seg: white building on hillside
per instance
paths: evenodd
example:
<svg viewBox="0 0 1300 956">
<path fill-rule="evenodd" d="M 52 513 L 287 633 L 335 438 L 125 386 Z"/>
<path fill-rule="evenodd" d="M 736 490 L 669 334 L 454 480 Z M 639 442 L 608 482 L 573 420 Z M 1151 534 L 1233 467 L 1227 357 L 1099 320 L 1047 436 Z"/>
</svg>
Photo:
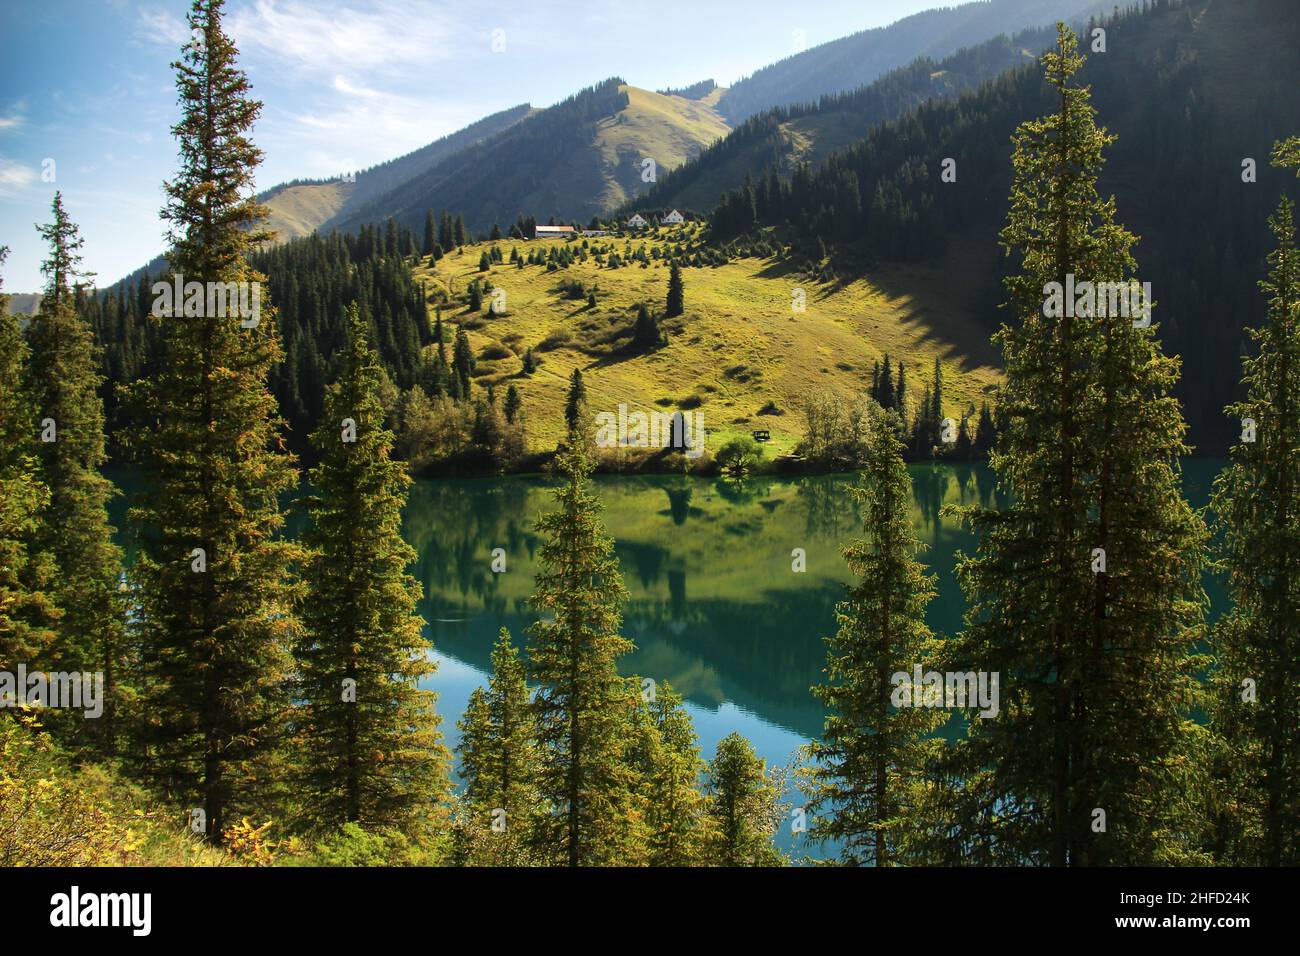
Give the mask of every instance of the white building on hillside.
<svg viewBox="0 0 1300 956">
<path fill-rule="evenodd" d="M 639 214 L 635 214 L 627 220 L 626 225 L 632 228 L 640 229 L 647 227 L 647 221 Z"/>
<path fill-rule="evenodd" d="M 684 218 L 680 211 L 674 209 L 660 221 L 664 224 L 679 224 L 684 222 Z"/>
<path fill-rule="evenodd" d="M 553 226 L 547 225 L 537 225 L 535 228 L 535 234 L 534 238 L 538 239 L 549 238 L 561 238 L 576 235 L 575 227 L 569 225 Z"/>
</svg>

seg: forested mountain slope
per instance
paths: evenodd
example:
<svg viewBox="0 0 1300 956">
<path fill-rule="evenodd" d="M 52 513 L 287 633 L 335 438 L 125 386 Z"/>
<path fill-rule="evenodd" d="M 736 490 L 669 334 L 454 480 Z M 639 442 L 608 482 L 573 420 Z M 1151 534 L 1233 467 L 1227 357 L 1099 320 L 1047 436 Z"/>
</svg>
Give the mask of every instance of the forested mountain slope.
<svg viewBox="0 0 1300 956">
<path fill-rule="evenodd" d="M 339 179 L 298 181 L 280 185 L 268 190 L 260 197 L 269 210 L 268 227 L 276 231 L 280 241 L 307 234 L 318 228 L 327 228 L 332 221 L 344 216 L 452 156 L 504 130 L 536 112 L 526 103 L 494 114 L 405 155 L 359 172 L 341 170 Z M 343 173 L 351 174 L 350 179 L 343 179 Z"/>
<path fill-rule="evenodd" d="M 655 176 L 684 163 L 729 130 L 726 124 L 707 101 L 651 92 L 626 85 L 621 79 L 611 78 L 527 119 L 486 140 L 456 154 L 332 223 L 345 230 L 392 216 L 401 224 L 418 228 L 430 208 L 458 210 L 472 232 L 485 232 L 494 224 L 509 224 L 524 214 L 543 222 L 552 217 L 562 221 L 582 221 L 608 212 L 649 186 L 642 178 L 646 159 L 654 161 Z"/>
<path fill-rule="evenodd" d="M 815 102 L 776 107 L 749 117 L 726 137 L 709 147 L 697 158 L 661 177 L 652 189 L 628 205 L 630 209 L 658 209 L 711 210 L 723 192 L 770 172 L 789 178 L 801 164 L 818 165 L 833 152 L 853 144 L 874 127 L 932 99 L 956 97 L 1013 68 L 1036 63 L 1036 57 L 1055 41 L 1055 26 L 1031 28 L 1011 36 L 1002 35 L 967 48 L 937 61 L 923 57 L 892 71 L 872 83 L 849 92 L 823 96 Z"/>
<path fill-rule="evenodd" d="M 1140 279 L 1151 281 L 1165 349 L 1183 358 L 1182 394 L 1195 441 L 1204 449 L 1220 448 L 1233 432 L 1221 409 L 1235 395 L 1244 325 L 1255 322 L 1263 303 L 1255 284 L 1262 277 L 1268 236 L 1266 218 L 1280 191 L 1294 188 L 1294 179 L 1267 165 L 1272 142 L 1300 130 L 1300 7 L 1289 0 L 1191 0 L 1185 3 L 1158 0 L 1105 22 L 1106 52 L 1088 52 L 1084 74 L 1102 123 L 1116 136 L 1099 186 L 1116 195 L 1119 220 L 1143 238 L 1136 249 Z M 996 239 L 1004 221 L 1011 175 L 1009 135 L 1021 121 L 1053 110 L 1038 69 L 1026 66 L 953 101 L 927 103 L 831 157 L 815 173 L 802 168 L 788 179 L 766 176 L 725 196 L 714 216 L 715 239 L 785 224 L 808 240 L 839 244 L 841 259 L 869 263 L 881 261 L 935 261 L 974 254 L 988 264 L 982 293 L 968 306 L 991 331 L 999 320 L 1001 266 Z M 941 163 L 955 159 L 956 182 L 941 182 Z M 1243 160 L 1254 159 L 1258 181 L 1243 182 Z"/>
<path fill-rule="evenodd" d="M 733 125 L 772 107 L 814 102 L 822 97 L 858 88 L 920 57 L 937 59 L 1004 33 L 1014 33 L 1024 28 L 1048 26 L 1060 19 L 1069 22 L 1109 10 L 1111 4 L 1094 0 L 981 0 L 954 6 L 923 11 L 883 27 L 863 31 L 812 47 L 761 69 L 734 84 L 721 98 L 718 109 Z"/>
</svg>

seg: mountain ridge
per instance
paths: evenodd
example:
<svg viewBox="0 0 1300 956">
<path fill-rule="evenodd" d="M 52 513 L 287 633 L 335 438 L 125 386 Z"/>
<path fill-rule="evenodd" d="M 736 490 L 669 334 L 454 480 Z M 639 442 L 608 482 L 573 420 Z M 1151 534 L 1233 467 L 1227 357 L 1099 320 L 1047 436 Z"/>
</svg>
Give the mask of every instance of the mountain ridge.
<svg viewBox="0 0 1300 956">
<path fill-rule="evenodd" d="M 733 126 L 764 110 L 807 102 L 870 84 L 880 77 L 919 58 L 938 59 L 1001 34 L 1050 25 L 1059 20 L 1074 22 L 1109 10 L 1112 4 L 1096 0 L 980 0 L 922 11 L 880 27 L 859 31 L 793 54 L 764 67 L 730 86 L 718 107 Z"/>
</svg>

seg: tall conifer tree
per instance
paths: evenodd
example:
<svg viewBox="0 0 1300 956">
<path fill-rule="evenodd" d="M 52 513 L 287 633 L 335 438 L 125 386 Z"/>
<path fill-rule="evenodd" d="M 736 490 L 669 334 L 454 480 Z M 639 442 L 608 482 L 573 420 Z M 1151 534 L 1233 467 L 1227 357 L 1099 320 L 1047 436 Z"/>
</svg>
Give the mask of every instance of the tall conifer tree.
<svg viewBox="0 0 1300 956">
<path fill-rule="evenodd" d="M 649 854 L 647 862 L 653 866 L 692 866 L 705 864 L 706 851 L 715 834 L 699 782 L 705 765 L 701 757 L 694 728 L 680 696 L 665 682 L 657 687 L 653 699 L 644 700 L 638 711 L 639 731 L 633 751 L 645 788 Z"/>
<path fill-rule="evenodd" d="M 677 262 L 673 261 L 670 268 L 666 301 L 665 317 L 671 318 L 682 315 L 684 311 L 684 285 L 680 267 Z"/>
<path fill-rule="evenodd" d="M 453 370 L 457 383 L 456 397 L 469 398 L 471 394 L 471 387 L 472 377 L 475 367 L 475 359 L 467 335 L 463 329 L 458 329 L 455 338 L 453 354 Z"/>
<path fill-rule="evenodd" d="M 274 316 L 262 295 L 260 313 L 243 319 L 237 310 L 207 309 L 207 302 L 176 302 L 160 321 L 161 358 L 153 375 L 132 387 L 139 409 L 134 444 L 141 452 L 146 487 L 132 515 L 142 528 L 142 552 L 134 568 L 139 596 L 137 618 L 147 690 L 143 739 L 148 749 L 143 769 L 181 808 L 202 810 L 207 839 L 217 844 L 239 816 L 263 810 L 274 793 L 289 701 L 290 649 L 297 637 L 296 592 L 289 568 L 299 549 L 278 537 L 283 521 L 278 496 L 296 485 L 296 463 L 282 450 L 277 406 L 266 385 L 269 371 L 281 358 Z M 180 172 L 166 186 L 167 202 L 162 214 L 171 226 L 170 268 L 187 283 L 260 283 L 263 278 L 248 267 L 245 255 L 269 234 L 258 228 L 265 211 L 253 198 L 254 171 L 262 155 L 247 136 L 261 109 L 236 61 L 237 50 L 223 30 L 221 0 L 195 0 L 188 18 L 192 38 L 174 65 L 182 115 L 173 132 L 179 144 Z"/>
<path fill-rule="evenodd" d="M 303 612 L 304 635 L 297 651 L 304 705 L 301 719 L 302 769 L 306 788 L 306 814 L 315 824 L 331 828 L 352 822 L 369 829 L 396 827 L 408 832 L 413 825 L 431 819 L 430 805 L 446 792 L 448 756 L 439 733 L 434 694 L 417 686 L 434 672 L 417 607 L 421 586 L 406 570 L 416 554 L 401 538 L 401 515 L 410 482 L 402 463 L 390 458 L 394 437 L 384 426 L 385 412 L 379 399 L 380 365 L 367 340 L 367 324 L 354 304 L 348 308 L 350 332 L 337 385 L 328 392 L 322 423 L 311 439 L 322 458 L 309 475 L 314 494 L 306 500 L 310 522 L 303 539 L 310 552 L 303 576 L 308 590 Z"/>
<path fill-rule="evenodd" d="M 733 731 L 719 742 L 714 758 L 708 765 L 708 812 L 712 818 L 712 837 L 707 852 L 708 863 L 720 866 L 780 866 L 786 861 L 772 843 L 772 837 L 780 821 L 780 787 L 771 777 L 763 760 L 755 754 L 749 741 Z"/>
<path fill-rule="evenodd" d="M 586 413 L 586 390 L 580 368 L 575 367 L 571 375 L 565 406 L 565 422 L 567 431 L 571 436 L 583 426 Z"/>
<path fill-rule="evenodd" d="M 513 382 L 508 386 L 503 405 L 503 411 L 505 418 L 507 424 L 514 425 L 519 417 L 522 405 L 520 396 L 516 385 Z"/>
<path fill-rule="evenodd" d="M 933 440 L 937 443 L 940 439 L 939 428 L 944 417 L 943 410 L 944 401 L 943 390 L 943 375 L 940 360 L 936 357 L 934 362 L 933 383 L 930 394 L 930 403 L 929 416 L 934 425 L 935 432 Z"/>
<path fill-rule="evenodd" d="M 113 541 L 106 506 L 116 489 L 99 471 L 106 459 L 103 404 L 97 392 L 103 382 L 92 332 L 78 313 L 74 283 L 81 274 L 78 231 L 67 215 L 59 192 L 52 202 L 53 222 L 37 229 L 49 244 L 50 255 L 41 268 L 47 279 L 40 306 L 27 336 L 30 349 L 29 388 L 39 419 L 52 421 L 52 440 L 36 444 L 42 482 L 50 491 L 50 505 L 44 509 L 36 547 L 53 557 L 57 573 L 55 599 L 63 612 L 58 646 L 44 663 L 52 669 L 104 672 L 105 710 L 93 734 L 101 747 L 112 749 L 118 684 L 124 647 L 124 610 L 118 589 L 123 557 Z"/>
<path fill-rule="evenodd" d="M 489 840 L 501 845 L 490 858 L 501 863 L 517 862 L 521 858 L 539 812 L 538 781 L 540 766 L 537 727 L 530 694 L 526 685 L 524 665 L 507 629 L 502 628 L 491 654 L 492 672 L 487 689 L 476 688 L 459 725 L 463 736 L 457 750 L 461 763 L 460 774 L 466 780 L 465 797 L 471 812 L 471 827 L 494 830 Z"/>
<path fill-rule="evenodd" d="M 16 317 L 8 311 L 8 296 L 0 292 L 0 669 L 13 671 L 20 662 L 29 666 L 44 660 L 54 640 L 58 610 L 47 590 L 53 585 L 53 563 L 49 555 L 38 552 L 33 545 L 40 525 L 40 515 L 49 503 L 49 491 L 42 482 L 34 446 L 40 421 L 27 392 L 25 369 L 30 355 Z M 0 268 L 7 257 L 8 247 L 0 247 Z"/>
<path fill-rule="evenodd" d="M 453 249 L 455 245 L 455 239 L 452 221 L 450 214 L 444 210 L 441 214 L 439 220 L 438 243 L 444 251 L 449 251 Z"/>
<path fill-rule="evenodd" d="M 589 488 L 590 464 L 581 441 L 571 441 L 558 452 L 557 469 L 564 482 L 555 493 L 559 509 L 540 518 L 536 529 L 544 537 L 532 603 L 543 617 L 530 628 L 529 675 L 538 686 L 535 702 L 542 761 L 538 787 L 549 809 L 535 829 L 540 848 L 568 866 L 634 864 L 646 852 L 641 781 L 627 760 L 636 693 L 616 671 L 617 660 L 634 648 L 620 633 L 621 609 L 626 593 L 611 540 L 599 520 L 600 504 Z"/>
<path fill-rule="evenodd" d="M 1179 494 L 1179 457 L 1187 452 L 1180 409 L 1170 393 L 1177 379 L 1178 362 L 1161 355 L 1151 327 L 1099 308 L 1065 306 L 1049 284 L 1127 282 L 1133 275 L 1133 235 L 1114 222 L 1114 202 L 1096 193 L 1103 148 L 1114 139 L 1096 125 L 1088 89 L 1072 82 L 1082 63 L 1072 31 L 1060 25 L 1057 49 L 1042 58 L 1059 106 L 1053 115 L 1023 123 L 1013 138 L 1014 184 L 1003 244 L 1019 261 L 1007 284 L 1015 321 L 998 332 L 1008 378 L 999 400 L 1009 422 L 991 462 L 1011 500 L 1005 510 L 970 512 L 981 537 L 976 557 L 959 561 L 959 574 L 971 605 L 964 633 L 947 647 L 948 670 L 999 673 L 1001 714 L 974 722 L 957 751 L 955 833 L 939 835 L 940 852 L 968 862 L 1069 865 L 1165 863 L 1191 859 L 1193 780 L 1185 779 L 1197 661 L 1192 652 L 1204 598 L 1198 578 L 1204 561 L 1204 528 Z"/>
<path fill-rule="evenodd" d="M 437 243 L 436 232 L 433 210 L 431 208 L 426 211 L 426 217 L 423 238 L 422 255 L 427 256 L 432 254 Z"/>
<path fill-rule="evenodd" d="M 837 610 L 838 632 L 828 640 L 827 683 L 813 689 L 829 711 L 822 737 L 807 747 L 812 760 L 806 786 L 814 818 L 813 839 L 838 842 L 843 863 L 884 865 L 908 861 L 901 845 L 933 747 L 923 740 L 943 722 L 934 709 L 891 706 L 894 690 L 893 673 L 911 674 L 918 663 L 928 670 L 937 645 L 924 620 L 925 608 L 934 595 L 934 578 L 915 557 L 923 547 L 913 532 L 910 510 L 912 487 L 902 456 L 902 445 L 887 414 L 878 410 L 872 415 L 861 482 L 852 492 L 862 508 L 865 537 L 845 547 L 844 556 L 857 581 Z"/>
<path fill-rule="evenodd" d="M 1219 862 L 1243 865 L 1300 865 L 1300 778 L 1294 769 L 1300 766 L 1300 436 L 1296 435 L 1300 406 L 1300 258 L 1295 243 L 1293 202 L 1284 196 L 1269 223 L 1275 238 L 1268 277 L 1260 284 L 1268 300 L 1264 324 L 1250 332 L 1258 354 L 1244 359 L 1245 399 L 1227 411 L 1242 424 L 1243 440 L 1232 448 L 1230 465 L 1217 479 L 1211 510 L 1216 517 L 1231 608 L 1215 627 L 1213 645 L 1218 664 L 1212 684 L 1211 725 L 1218 734 L 1217 773 L 1220 799 L 1212 814 L 1212 847 Z M 1300 165 L 1300 137 L 1276 148 L 1274 165 Z"/>
</svg>

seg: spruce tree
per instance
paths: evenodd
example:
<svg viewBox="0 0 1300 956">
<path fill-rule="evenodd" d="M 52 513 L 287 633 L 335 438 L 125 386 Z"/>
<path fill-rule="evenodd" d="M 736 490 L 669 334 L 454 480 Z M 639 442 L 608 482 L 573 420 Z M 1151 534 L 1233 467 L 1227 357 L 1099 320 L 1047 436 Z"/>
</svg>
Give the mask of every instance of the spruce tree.
<svg viewBox="0 0 1300 956">
<path fill-rule="evenodd" d="M 892 409 L 896 394 L 890 357 L 887 353 L 884 357 L 884 362 L 879 383 L 879 396 L 877 400 L 881 407 L 885 409 Z"/>
<path fill-rule="evenodd" d="M 273 793 L 289 702 L 290 650 L 297 636 L 296 595 L 289 568 L 299 549 L 278 537 L 284 521 L 277 497 L 296 486 L 295 462 L 281 450 L 276 404 L 266 385 L 270 369 L 281 359 L 274 317 L 264 297 L 250 328 L 241 328 L 240 314 L 214 315 L 176 303 L 160 323 L 160 359 L 152 376 L 131 387 L 140 408 L 132 444 L 140 450 L 145 488 L 132 515 L 142 530 L 142 550 L 133 569 L 140 601 L 135 613 L 147 691 L 141 741 L 149 750 L 142 769 L 179 808 L 203 810 L 207 839 L 218 844 L 238 817 L 264 810 Z M 172 228 L 168 264 L 187 283 L 262 282 L 244 258 L 268 234 L 258 228 L 264 210 L 252 197 L 260 152 L 247 136 L 262 107 L 248 96 L 249 82 L 236 64 L 237 50 L 222 28 L 220 0 L 195 0 L 188 21 L 194 37 L 175 67 L 182 117 L 173 130 L 180 147 L 180 170 L 166 188 L 164 216 Z"/>
<path fill-rule="evenodd" d="M 932 454 L 934 450 L 933 441 L 936 431 L 931 418 L 932 409 L 931 392 L 931 387 L 927 385 L 921 402 L 918 406 L 914 419 L 912 438 L 913 450 L 918 457 L 924 457 Z"/>
<path fill-rule="evenodd" d="M 440 367 L 446 370 L 447 386 L 447 394 L 454 402 L 468 397 L 466 387 L 463 391 L 461 377 L 455 365 L 455 355 L 453 350 L 452 362 L 447 362 L 445 349 L 443 345 L 439 344 L 435 361 L 435 366 Z"/>
<path fill-rule="evenodd" d="M 518 417 L 521 409 L 521 401 L 518 389 L 514 383 L 510 383 L 507 389 L 506 395 L 503 406 L 503 411 L 507 424 L 513 425 Z"/>
<path fill-rule="evenodd" d="M 436 231 L 433 211 L 431 208 L 426 211 L 426 216 L 424 228 L 422 252 L 423 256 L 432 256 L 437 243 Z"/>
<path fill-rule="evenodd" d="M 378 398 L 381 366 L 367 339 L 367 324 L 354 304 L 347 309 L 351 336 L 345 348 L 338 383 L 328 392 L 321 424 L 311 439 L 321 458 L 308 477 L 314 493 L 305 500 L 309 521 L 302 540 L 310 552 L 303 572 L 307 592 L 302 614 L 304 632 L 295 652 L 300 675 L 300 768 L 305 818 L 318 828 L 335 828 L 350 822 L 371 830 L 394 826 L 408 832 L 431 818 L 430 807 L 446 790 L 447 755 L 439 733 L 434 694 L 417 686 L 434 672 L 417 607 L 422 587 L 405 569 L 417 556 L 401 537 L 401 516 L 410 483 L 403 464 L 390 458 L 394 437 L 384 426 L 384 410 Z"/>
<path fill-rule="evenodd" d="M 1213 629 L 1213 648 L 1218 663 L 1211 685 L 1211 726 L 1216 732 L 1217 800 L 1211 818 L 1211 844 L 1218 862 L 1239 865 L 1300 865 L 1300 787 L 1294 767 L 1300 766 L 1300 515 L 1300 440 L 1295 431 L 1300 408 L 1300 262 L 1295 243 L 1293 203 L 1284 196 L 1269 223 L 1275 239 L 1268 277 L 1259 284 L 1268 301 L 1263 326 L 1249 331 L 1258 353 L 1243 359 L 1245 399 L 1227 410 L 1242 425 L 1242 440 L 1232 448 L 1230 464 L 1217 479 L 1212 503 L 1231 608 Z M 1275 165 L 1286 164 L 1286 143 L 1275 149 Z"/>
<path fill-rule="evenodd" d="M 389 217 L 386 221 L 385 226 L 384 249 L 384 255 L 390 258 L 397 258 L 400 254 L 400 239 L 399 230 L 396 221 L 393 217 Z"/>
<path fill-rule="evenodd" d="M 106 459 L 103 404 L 98 393 L 103 381 L 91 330 L 78 313 L 73 283 L 81 275 L 78 230 L 68 217 L 58 191 L 52 203 L 53 223 L 38 228 L 51 251 L 42 268 L 47 282 L 27 336 L 31 352 L 28 389 L 39 419 L 53 421 L 53 440 L 36 444 L 41 483 L 50 491 L 50 504 L 43 510 L 36 547 L 53 558 L 57 575 L 54 599 L 63 612 L 58 645 L 43 663 L 52 669 L 104 673 L 104 713 L 92 732 L 99 746 L 110 751 L 114 746 L 115 716 L 124 647 L 124 609 L 118 588 L 123 556 L 113 541 L 106 504 L 117 492 L 100 471 Z"/>
<path fill-rule="evenodd" d="M 569 388 L 566 396 L 565 409 L 565 421 L 567 432 L 571 437 L 583 427 L 586 414 L 586 390 L 580 368 L 575 367 L 571 374 Z"/>
<path fill-rule="evenodd" d="M 451 217 L 447 211 L 443 211 L 439 220 L 438 243 L 444 250 L 449 251 L 453 249 L 455 245 L 455 238 L 454 229 Z"/>
<path fill-rule="evenodd" d="M 814 694 L 829 709 L 822 737 L 806 747 L 812 761 L 805 786 L 814 820 L 811 836 L 820 842 L 838 841 L 841 862 L 882 866 L 908 861 L 906 839 L 933 746 L 925 740 L 943 721 L 935 709 L 891 706 L 896 672 L 911 676 L 918 663 L 927 671 L 938 646 L 924 619 L 925 609 L 934 596 L 934 578 L 916 558 L 923 547 L 913 532 L 911 516 L 912 484 L 902 457 L 903 447 L 887 414 L 878 410 L 872 414 L 861 481 L 851 490 L 862 511 L 865 537 L 844 548 L 843 555 L 856 580 L 837 609 L 838 631 L 828 641 L 826 683 L 814 688 Z"/>
<path fill-rule="evenodd" d="M 495 464 L 499 461 L 498 454 L 501 445 L 502 431 L 499 413 L 490 395 L 487 400 L 481 397 L 475 400 L 470 438 L 472 443 L 480 450 L 485 461 Z"/>
<path fill-rule="evenodd" d="M 475 359 L 466 332 L 462 329 L 458 329 L 455 338 L 453 357 L 453 366 L 455 375 L 458 380 L 459 393 L 461 397 L 466 398 L 470 397 L 472 376 L 475 369 Z"/>
<path fill-rule="evenodd" d="M 934 446 L 942 443 L 942 424 L 944 417 L 943 375 L 940 361 L 937 356 L 934 361 L 933 380 L 930 392 L 929 420 L 931 428 L 931 434 L 928 439 Z"/>
<path fill-rule="evenodd" d="M 49 503 L 50 493 L 42 482 L 35 447 L 40 421 L 26 388 L 25 371 L 30 356 L 16 317 L 8 311 L 8 296 L 0 292 L 0 668 L 12 672 L 20 662 L 30 667 L 44 660 L 55 638 L 54 629 L 59 613 L 50 593 L 54 571 L 51 556 L 37 551 L 34 544 L 40 525 L 40 516 Z M 0 267 L 7 258 L 8 248 L 0 246 Z"/>
<path fill-rule="evenodd" d="M 532 604 L 543 617 L 529 628 L 528 675 L 538 685 L 535 707 L 542 756 L 538 784 L 549 812 L 537 822 L 535 838 L 540 851 L 569 866 L 634 864 L 645 855 L 642 783 L 627 758 L 637 695 L 616 670 L 617 660 L 634 648 L 619 632 L 626 593 L 611 539 L 599 521 L 600 504 L 589 488 L 590 464 L 581 441 L 570 441 L 558 454 L 556 464 L 563 483 L 555 493 L 559 509 L 538 519 L 537 532 L 543 537 Z"/>
<path fill-rule="evenodd" d="M 649 866 L 694 866 L 704 864 L 706 851 L 713 836 L 713 819 L 706 811 L 706 802 L 699 783 L 705 765 L 701 757 L 694 728 L 680 696 L 666 683 L 657 686 L 653 699 L 644 701 L 638 710 L 639 734 L 634 750 L 635 760 L 644 782 Z"/>
<path fill-rule="evenodd" d="M 981 406 L 975 437 L 975 448 L 978 452 L 986 454 L 994 446 L 996 439 L 996 428 L 987 401 L 984 401 Z"/>
<path fill-rule="evenodd" d="M 454 397 L 455 388 L 458 384 L 452 373 L 447 360 L 445 345 L 439 337 L 431 364 L 431 387 L 428 392 L 434 397 L 440 397 L 445 394 Z"/>
<path fill-rule="evenodd" d="M 464 796 L 471 810 L 471 825 L 506 835 L 496 841 L 509 851 L 492 854 L 494 860 L 507 863 L 518 857 L 532 836 L 533 824 L 539 813 L 538 784 L 540 761 L 537 726 L 523 664 L 507 629 L 502 628 L 491 654 L 492 674 L 487 689 L 476 688 L 459 726 L 463 734 L 457 752 L 460 759 L 460 773 L 466 783 Z"/>
<path fill-rule="evenodd" d="M 633 330 L 633 344 L 639 347 L 652 348 L 660 344 L 661 338 L 661 333 L 657 322 L 643 302 L 637 305 L 637 312 Z"/>
<path fill-rule="evenodd" d="M 755 754 L 749 741 L 734 731 L 721 740 L 707 769 L 707 811 L 712 819 L 712 835 L 707 850 L 707 861 L 712 865 L 733 867 L 780 866 L 786 861 L 771 841 L 780 820 L 780 788 L 769 774 L 763 760 Z"/>
<path fill-rule="evenodd" d="M 684 285 L 680 267 L 675 260 L 670 267 L 666 302 L 665 317 L 671 318 L 682 315 L 684 311 Z"/>
<path fill-rule="evenodd" d="M 955 445 L 953 452 L 954 456 L 957 460 L 971 460 L 974 441 L 971 431 L 970 417 L 974 410 L 972 405 L 963 414 L 959 424 Z"/>
<path fill-rule="evenodd" d="M 1003 245 L 1018 256 L 1018 269 L 1006 282 L 1015 319 L 997 334 L 1008 376 L 999 401 L 1009 422 L 991 462 L 1011 500 L 1005 509 L 969 512 L 980 539 L 976 556 L 959 560 L 958 571 L 970 604 L 966 630 L 945 648 L 946 670 L 997 673 L 1001 691 L 1001 715 L 975 721 L 946 769 L 942 789 L 953 793 L 952 820 L 935 834 L 940 857 L 963 862 L 1070 865 L 1166 863 L 1194 859 L 1187 837 L 1194 829 L 1191 795 L 1200 787 L 1186 759 L 1197 662 L 1192 652 L 1204 596 L 1199 583 L 1205 538 L 1203 526 L 1180 495 L 1178 475 L 1185 427 L 1172 391 L 1178 363 L 1162 355 L 1151 330 L 1126 317 L 1052 307 L 1049 282 L 1128 282 L 1136 268 L 1130 250 L 1137 238 L 1114 222 L 1114 201 L 1098 198 L 1096 184 L 1103 149 L 1113 138 L 1097 127 L 1088 89 L 1072 82 L 1082 63 L 1074 33 L 1060 25 L 1057 49 L 1042 58 L 1059 106 L 1053 115 L 1023 123 L 1013 138 L 1014 183 Z"/>
</svg>

